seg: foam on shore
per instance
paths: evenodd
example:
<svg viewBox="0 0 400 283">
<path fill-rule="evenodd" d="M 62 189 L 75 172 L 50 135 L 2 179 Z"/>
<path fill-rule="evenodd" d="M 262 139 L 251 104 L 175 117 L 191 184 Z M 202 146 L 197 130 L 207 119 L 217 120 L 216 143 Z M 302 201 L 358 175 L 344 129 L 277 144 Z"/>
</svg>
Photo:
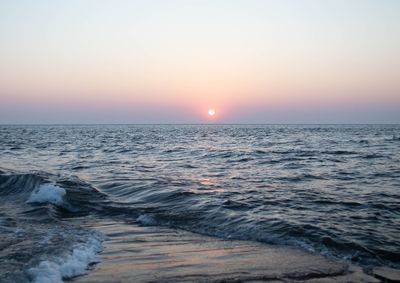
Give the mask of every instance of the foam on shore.
<svg viewBox="0 0 400 283">
<path fill-rule="evenodd" d="M 63 280 L 87 273 L 87 268 L 90 264 L 95 263 L 100 261 L 97 254 L 101 251 L 102 247 L 101 246 L 102 239 L 99 235 L 95 235 L 86 242 L 75 246 L 70 254 L 50 260 L 41 261 L 38 266 L 29 269 L 28 273 L 32 278 L 32 282 L 37 283 L 61 283 Z"/>
</svg>

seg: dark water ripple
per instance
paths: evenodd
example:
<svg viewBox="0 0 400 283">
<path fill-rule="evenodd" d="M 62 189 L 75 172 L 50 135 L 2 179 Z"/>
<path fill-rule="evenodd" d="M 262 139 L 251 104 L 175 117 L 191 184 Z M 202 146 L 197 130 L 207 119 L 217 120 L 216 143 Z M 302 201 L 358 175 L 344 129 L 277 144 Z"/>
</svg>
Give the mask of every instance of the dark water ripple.
<svg viewBox="0 0 400 283">
<path fill-rule="evenodd" d="M 57 222 L 64 218 L 117 217 L 147 225 L 164 225 L 225 238 L 242 239 L 297 246 L 316 252 L 348 259 L 364 265 L 384 265 L 400 267 L 400 125 L 379 126 L 360 125 L 348 126 L 229 126 L 118 126 L 0 126 L 0 166 L 3 171 L 0 176 L 0 202 L 3 224 L 0 234 L 16 230 L 8 221 L 29 221 L 25 219 L 51 219 Z M 50 182 L 65 189 L 66 193 L 63 204 L 30 205 L 25 201 L 40 185 Z M 58 229 L 66 229 L 63 224 L 52 225 Z M 72 232 L 65 239 L 75 241 Z"/>
</svg>

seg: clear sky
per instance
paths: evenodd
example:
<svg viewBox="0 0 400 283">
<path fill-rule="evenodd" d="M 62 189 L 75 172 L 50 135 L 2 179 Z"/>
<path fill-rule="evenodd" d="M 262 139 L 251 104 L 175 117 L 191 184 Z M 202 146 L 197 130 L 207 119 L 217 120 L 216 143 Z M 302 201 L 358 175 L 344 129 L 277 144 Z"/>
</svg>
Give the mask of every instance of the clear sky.
<svg viewBox="0 0 400 283">
<path fill-rule="evenodd" d="M 295 123 L 400 123 L 400 1 L 394 0 L 210 0 L 149 0 L 135 1 L 67 0 L 25 0 L 0 0 L 0 123 Z M 207 113 L 211 107 L 217 113 L 211 118 Z"/>
</svg>

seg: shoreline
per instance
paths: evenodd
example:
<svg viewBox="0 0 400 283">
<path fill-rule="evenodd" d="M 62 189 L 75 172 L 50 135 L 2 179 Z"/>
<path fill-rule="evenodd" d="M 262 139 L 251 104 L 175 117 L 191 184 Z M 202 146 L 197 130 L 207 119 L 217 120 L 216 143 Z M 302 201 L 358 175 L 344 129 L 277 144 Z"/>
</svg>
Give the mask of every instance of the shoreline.
<svg viewBox="0 0 400 283">
<path fill-rule="evenodd" d="M 69 280 L 77 283 L 108 282 L 234 282 L 383 282 L 378 279 L 364 272 L 361 267 L 345 262 L 310 253 L 294 248 L 268 245 L 263 243 L 245 241 L 227 240 L 201 235 L 186 231 L 154 226 L 142 226 L 112 221 L 103 221 L 94 225 L 88 224 L 88 227 L 96 229 L 105 234 L 107 238 L 103 243 L 104 250 L 99 255 L 101 262 L 91 267 L 87 275 L 74 278 Z"/>
</svg>

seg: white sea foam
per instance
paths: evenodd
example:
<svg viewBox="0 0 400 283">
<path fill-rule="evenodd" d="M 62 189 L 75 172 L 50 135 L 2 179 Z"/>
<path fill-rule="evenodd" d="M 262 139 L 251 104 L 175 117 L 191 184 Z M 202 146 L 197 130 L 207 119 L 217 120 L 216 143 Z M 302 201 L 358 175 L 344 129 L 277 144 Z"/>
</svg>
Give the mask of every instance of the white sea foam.
<svg viewBox="0 0 400 283">
<path fill-rule="evenodd" d="M 155 219 L 148 215 L 144 214 L 140 215 L 137 219 L 137 221 L 141 223 L 142 225 L 149 226 L 155 225 L 157 224 L 155 220 Z"/>
<path fill-rule="evenodd" d="M 41 185 L 38 189 L 33 192 L 32 193 L 27 201 L 27 203 L 47 203 L 45 202 L 51 203 L 57 205 L 61 205 L 63 202 L 63 197 L 64 197 L 66 193 L 65 189 L 52 184 L 43 184 L 45 185 Z"/>
<path fill-rule="evenodd" d="M 87 268 L 89 264 L 99 262 L 98 254 L 101 250 L 101 243 L 102 239 L 98 234 L 85 243 L 77 245 L 73 248 L 72 252 L 66 256 L 40 262 L 38 266 L 29 269 L 29 273 L 33 278 L 32 283 L 61 283 L 63 280 L 87 273 Z"/>
</svg>

